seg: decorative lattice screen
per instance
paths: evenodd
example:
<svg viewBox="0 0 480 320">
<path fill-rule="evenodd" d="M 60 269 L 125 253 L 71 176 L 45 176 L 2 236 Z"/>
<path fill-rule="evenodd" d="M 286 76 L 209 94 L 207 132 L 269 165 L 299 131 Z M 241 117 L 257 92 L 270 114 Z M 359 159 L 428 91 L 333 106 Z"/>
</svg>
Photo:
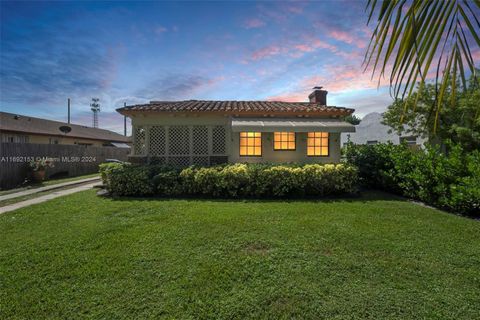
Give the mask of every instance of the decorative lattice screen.
<svg viewBox="0 0 480 320">
<path fill-rule="evenodd" d="M 166 151 L 165 141 L 166 139 L 166 131 L 164 127 L 160 126 L 154 126 L 150 128 L 149 143 L 149 154 L 153 156 L 160 155 L 164 155 Z"/>
<path fill-rule="evenodd" d="M 193 156 L 192 160 L 192 164 L 200 166 L 208 166 L 209 164 L 209 157 L 207 156 Z"/>
<path fill-rule="evenodd" d="M 226 130 L 224 126 L 216 126 L 212 128 L 212 153 L 215 154 L 225 154 L 226 152 Z"/>
<path fill-rule="evenodd" d="M 212 164 L 223 163 L 228 161 L 226 142 L 227 133 L 225 126 L 215 126 L 211 127 L 204 125 L 197 125 L 191 126 L 185 125 L 167 126 L 156 125 L 147 128 L 140 126 L 134 128 L 134 141 L 135 155 L 147 155 L 147 148 L 150 162 L 159 164 L 166 163 L 174 166 L 185 167 L 193 164 L 203 166 L 207 166 Z M 149 146 L 146 146 L 146 141 L 148 137 Z"/>
<path fill-rule="evenodd" d="M 146 152 L 146 132 L 145 128 L 144 128 L 140 126 L 136 126 L 135 128 L 134 126 L 134 151 L 135 155 L 144 155 Z"/>
<path fill-rule="evenodd" d="M 168 140 L 169 138 L 169 155 L 188 155 L 190 152 L 190 143 L 189 126 L 171 126 L 169 129 Z"/>
<path fill-rule="evenodd" d="M 228 156 L 211 156 L 210 155 L 209 160 L 210 165 L 223 164 L 228 162 Z"/>
<path fill-rule="evenodd" d="M 193 126 L 192 132 L 193 144 L 193 154 L 196 155 L 207 155 L 209 154 L 208 145 L 208 127 L 206 126 Z"/>
<path fill-rule="evenodd" d="M 168 158 L 168 163 L 173 166 L 178 167 L 186 167 L 190 165 L 190 157 L 188 156 L 172 156 Z"/>
</svg>

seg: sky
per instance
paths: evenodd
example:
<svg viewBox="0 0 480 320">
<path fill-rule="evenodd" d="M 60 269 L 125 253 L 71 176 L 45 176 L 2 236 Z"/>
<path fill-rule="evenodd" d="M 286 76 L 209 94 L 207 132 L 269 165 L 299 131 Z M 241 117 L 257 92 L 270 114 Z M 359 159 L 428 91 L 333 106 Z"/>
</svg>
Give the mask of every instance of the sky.
<svg viewBox="0 0 480 320">
<path fill-rule="evenodd" d="M 114 110 L 124 105 L 147 103 L 152 100 L 261 100 L 306 101 L 313 86 L 323 86 L 328 92 L 328 105 L 332 105 L 355 108 L 359 117 L 374 111 L 383 112 L 392 101 L 387 86 L 378 86 L 378 78 L 372 79 L 370 71 L 364 72 L 362 61 L 372 30 L 366 24 L 365 1 L 335 1 L 310 2 L 46 2 L 0 2 L 1 39 L 0 56 L 0 110 L 61 121 L 67 120 L 67 97 L 72 100 L 72 123 L 91 125 L 93 117 L 88 104 L 93 96 L 100 99 L 99 127 L 123 133 L 123 118 Z"/>
</svg>

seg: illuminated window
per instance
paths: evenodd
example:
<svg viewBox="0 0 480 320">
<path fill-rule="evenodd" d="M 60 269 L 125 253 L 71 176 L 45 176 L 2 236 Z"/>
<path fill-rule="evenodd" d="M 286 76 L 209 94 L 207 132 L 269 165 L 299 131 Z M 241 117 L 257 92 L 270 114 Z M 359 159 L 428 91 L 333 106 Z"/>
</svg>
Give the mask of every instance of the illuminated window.
<svg viewBox="0 0 480 320">
<path fill-rule="evenodd" d="M 295 142 L 295 133 L 293 132 L 275 132 L 274 135 L 274 150 L 295 150 L 296 147 Z"/>
<path fill-rule="evenodd" d="M 240 132 L 240 156 L 261 156 L 262 154 L 261 132 Z"/>
<path fill-rule="evenodd" d="M 329 154 L 329 148 L 328 144 L 329 138 L 329 133 L 327 132 L 310 132 L 308 133 L 307 142 L 307 155 L 310 156 L 328 156 Z"/>
</svg>

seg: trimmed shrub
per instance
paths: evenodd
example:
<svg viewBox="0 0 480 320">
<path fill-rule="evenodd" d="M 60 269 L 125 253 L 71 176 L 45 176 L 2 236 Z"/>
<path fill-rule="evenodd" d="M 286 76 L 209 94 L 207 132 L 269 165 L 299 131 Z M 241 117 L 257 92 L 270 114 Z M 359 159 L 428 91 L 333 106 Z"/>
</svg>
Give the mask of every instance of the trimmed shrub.
<svg viewBox="0 0 480 320">
<path fill-rule="evenodd" d="M 118 196 L 130 196 L 153 195 L 155 190 L 153 182 L 153 174 L 155 167 L 151 166 L 143 166 L 128 164 L 129 163 L 121 164 L 116 163 L 114 164 L 108 164 L 100 168 L 101 176 L 105 176 L 106 186 L 109 191 Z"/>
<path fill-rule="evenodd" d="M 196 195 L 212 197 L 232 198 L 237 197 L 288 197 L 308 195 L 313 196 L 335 195 L 356 192 L 357 172 L 354 167 L 342 164 L 334 165 L 324 165 L 314 164 L 302 166 L 291 165 L 241 164 L 223 165 L 208 167 L 189 167 L 180 171 L 175 169 L 156 166 L 119 165 L 112 167 L 108 164 L 101 167 L 102 175 L 108 189 L 115 195 L 134 195 L 143 196 L 154 195 L 167 196 Z"/>
<path fill-rule="evenodd" d="M 467 154 L 459 145 L 447 145 L 448 153 L 442 152 L 436 147 L 428 146 L 423 150 L 413 150 L 404 145 L 396 145 L 389 144 L 363 145 L 348 144 L 344 150 L 347 162 L 359 168 L 360 181 L 365 185 L 390 191 L 442 208 L 464 214 L 479 214 L 480 191 L 480 151 L 474 151 Z"/>
</svg>

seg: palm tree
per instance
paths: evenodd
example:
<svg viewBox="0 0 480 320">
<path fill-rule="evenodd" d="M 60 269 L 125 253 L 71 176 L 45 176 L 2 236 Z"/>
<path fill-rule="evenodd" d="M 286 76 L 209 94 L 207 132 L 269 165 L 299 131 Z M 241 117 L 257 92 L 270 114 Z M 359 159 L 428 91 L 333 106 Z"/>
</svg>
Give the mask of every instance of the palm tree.
<svg viewBox="0 0 480 320">
<path fill-rule="evenodd" d="M 448 86 L 451 91 L 451 103 L 447 104 L 454 108 L 455 94 L 457 87 L 457 80 L 464 90 L 467 86 L 468 71 L 475 78 L 475 64 L 471 48 L 473 44 L 480 48 L 479 32 L 480 0 L 367 0 L 368 25 L 375 13 L 377 17 L 377 22 L 365 55 L 364 64 L 366 68 L 372 67 L 372 76 L 378 75 L 380 80 L 387 73 L 389 74 L 390 88 L 391 95 L 396 99 L 402 99 L 416 95 L 419 97 L 427 79 L 435 78 L 436 98 L 431 108 L 430 115 L 435 117 L 433 131 L 436 132 L 439 112 Z M 415 109 L 416 103 L 404 105 L 405 112 L 410 108 Z M 418 91 L 414 91 L 418 82 Z M 432 70 L 436 75 L 431 75 Z"/>
</svg>

